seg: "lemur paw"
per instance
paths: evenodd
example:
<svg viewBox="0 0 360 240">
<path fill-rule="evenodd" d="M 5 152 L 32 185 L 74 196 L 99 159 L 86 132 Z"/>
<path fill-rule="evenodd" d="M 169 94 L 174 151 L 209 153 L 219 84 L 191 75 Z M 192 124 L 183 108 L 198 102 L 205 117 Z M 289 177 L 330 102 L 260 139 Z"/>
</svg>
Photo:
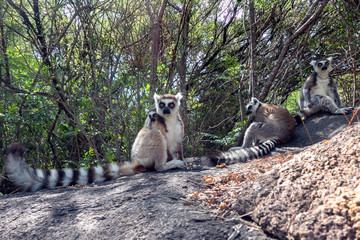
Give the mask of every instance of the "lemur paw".
<svg viewBox="0 0 360 240">
<path fill-rule="evenodd" d="M 346 114 L 352 112 L 353 108 L 349 107 L 345 107 L 341 108 Z"/>
<path fill-rule="evenodd" d="M 346 113 L 346 114 L 351 112 L 352 110 L 353 109 L 349 107 L 345 107 L 341 109 Z"/>
<path fill-rule="evenodd" d="M 186 163 L 184 161 L 175 159 L 173 160 L 172 160 L 166 163 L 168 164 L 165 165 L 172 166 L 172 168 L 186 168 Z"/>
<path fill-rule="evenodd" d="M 351 108 L 347 107 L 343 107 L 338 109 L 335 111 L 335 114 L 347 114 L 351 112 Z"/>
</svg>

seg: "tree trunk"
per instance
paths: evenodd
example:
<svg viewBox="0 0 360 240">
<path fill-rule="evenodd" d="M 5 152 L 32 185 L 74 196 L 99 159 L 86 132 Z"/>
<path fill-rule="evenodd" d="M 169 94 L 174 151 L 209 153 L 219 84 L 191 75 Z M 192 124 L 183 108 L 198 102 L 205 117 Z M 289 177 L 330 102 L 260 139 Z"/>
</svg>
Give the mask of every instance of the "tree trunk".
<svg viewBox="0 0 360 240">
<path fill-rule="evenodd" d="M 188 126 L 187 109 L 187 98 L 186 83 L 187 63 L 188 41 L 189 26 L 190 18 L 190 14 L 192 7 L 192 1 L 188 2 L 185 1 L 182 14 L 181 23 L 181 40 L 180 51 L 181 55 L 179 63 L 180 88 L 180 92 L 181 91 L 183 95 L 181 111 L 182 118 L 185 126 Z M 185 134 L 187 134 L 187 127 L 185 127 Z"/>
<path fill-rule="evenodd" d="M 255 16 L 256 15 L 254 6 L 254 2 L 251 0 L 249 2 L 250 28 L 250 65 L 249 92 L 252 98 L 253 97 L 258 97 L 258 81 L 256 71 L 256 57 L 257 37 L 257 30 Z M 250 100 L 250 95 L 249 98 Z"/>
<path fill-rule="evenodd" d="M 3 12 L 2 5 L 0 5 L 0 25 L 1 43 L 1 52 L 3 56 L 3 64 L 0 64 L 0 82 L 4 82 L 6 85 L 10 85 L 10 73 L 8 61 L 7 48 L 7 42 L 5 33 L 4 28 L 4 21 L 2 16 Z M 2 75 L 3 71 L 5 72 L 5 76 L 3 77 Z M 4 66 L 4 70 L 2 68 L 2 66 Z"/>
<path fill-rule="evenodd" d="M 148 13 L 152 23 L 151 32 L 152 43 L 151 52 L 151 66 L 150 71 L 151 69 L 150 78 L 150 103 L 153 103 L 154 101 L 152 97 L 157 89 L 158 84 L 157 71 L 158 60 L 160 51 L 161 37 L 161 24 L 167 3 L 167 0 L 163 0 L 162 4 L 160 8 L 159 12 L 155 18 L 153 11 L 151 9 L 150 2 L 148 1 L 146 2 L 147 8 Z"/>
</svg>

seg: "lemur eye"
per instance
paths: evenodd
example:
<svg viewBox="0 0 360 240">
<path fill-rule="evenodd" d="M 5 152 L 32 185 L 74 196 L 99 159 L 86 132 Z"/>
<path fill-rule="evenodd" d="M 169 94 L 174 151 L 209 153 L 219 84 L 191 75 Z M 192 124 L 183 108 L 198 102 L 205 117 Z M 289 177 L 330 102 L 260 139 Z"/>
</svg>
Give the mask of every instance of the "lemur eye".
<svg viewBox="0 0 360 240">
<path fill-rule="evenodd" d="M 160 108 L 164 108 L 165 106 L 166 105 L 162 102 L 160 102 L 159 105 Z"/>
<path fill-rule="evenodd" d="M 328 66 L 329 64 L 329 62 L 325 62 L 325 65 Z"/>
<path fill-rule="evenodd" d="M 248 110 L 251 110 L 252 108 L 252 106 L 250 106 L 249 105 Z"/>
<path fill-rule="evenodd" d="M 167 105 L 171 108 L 174 108 L 175 106 L 175 104 L 173 103 L 169 103 L 169 105 Z"/>
<path fill-rule="evenodd" d="M 323 64 L 322 63 L 318 63 L 318 67 L 321 67 Z"/>
</svg>

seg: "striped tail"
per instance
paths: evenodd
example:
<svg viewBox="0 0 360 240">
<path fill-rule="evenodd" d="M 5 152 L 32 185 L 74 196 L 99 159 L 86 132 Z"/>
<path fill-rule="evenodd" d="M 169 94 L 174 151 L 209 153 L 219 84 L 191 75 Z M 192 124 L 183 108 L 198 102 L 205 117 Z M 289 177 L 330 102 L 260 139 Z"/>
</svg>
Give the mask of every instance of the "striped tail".
<svg viewBox="0 0 360 240">
<path fill-rule="evenodd" d="M 27 165 L 24 158 L 25 153 L 25 149 L 21 143 L 14 143 L 9 147 L 5 162 L 5 167 L 6 173 L 14 184 L 19 187 L 24 191 L 37 191 L 46 188 L 52 189 L 58 186 L 68 186 L 78 184 L 83 184 L 96 183 L 111 180 L 123 176 L 134 174 L 134 168 L 130 162 L 118 163 L 112 163 L 104 167 L 99 165 L 88 169 L 83 168 L 75 169 L 67 168 L 58 170 L 56 169 L 45 170 L 39 169 L 34 169 Z"/>
<path fill-rule="evenodd" d="M 208 166 L 215 166 L 224 163 L 228 165 L 240 162 L 245 162 L 252 159 L 257 158 L 263 157 L 264 156 L 271 152 L 279 143 L 279 141 L 274 139 L 270 139 L 256 146 L 225 152 L 221 152 L 210 155 L 207 158 L 207 160 L 202 160 L 202 163 Z"/>
</svg>

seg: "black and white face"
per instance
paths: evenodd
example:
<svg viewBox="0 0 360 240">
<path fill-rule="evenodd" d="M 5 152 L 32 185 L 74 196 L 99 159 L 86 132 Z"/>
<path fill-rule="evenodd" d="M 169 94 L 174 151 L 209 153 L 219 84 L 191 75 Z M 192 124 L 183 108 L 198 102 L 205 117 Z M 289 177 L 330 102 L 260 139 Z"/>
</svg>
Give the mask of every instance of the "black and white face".
<svg viewBox="0 0 360 240">
<path fill-rule="evenodd" d="M 156 108 L 156 112 L 160 115 L 165 116 L 167 115 L 168 116 L 172 113 L 178 113 L 180 104 L 180 101 L 182 97 L 181 93 L 174 95 L 167 94 L 159 96 L 155 92 L 154 97 Z"/>
<path fill-rule="evenodd" d="M 164 99 L 160 100 L 160 101 L 158 105 L 161 110 L 163 114 L 171 114 L 171 111 L 175 108 L 176 104 L 174 100 L 170 99 Z"/>
<path fill-rule="evenodd" d="M 331 71 L 332 69 L 332 57 L 331 57 L 324 60 L 312 60 L 310 64 L 314 67 L 314 70 L 318 73 L 326 73 Z"/>
<path fill-rule="evenodd" d="M 149 120 L 145 120 L 148 121 L 155 122 L 157 118 L 156 108 L 152 108 L 154 109 L 145 109 L 145 112 L 148 117 Z"/>
<path fill-rule="evenodd" d="M 153 122 L 155 122 L 157 118 L 157 115 L 155 107 L 154 109 L 148 110 L 146 112 L 150 121 Z"/>
<path fill-rule="evenodd" d="M 252 115 L 256 114 L 257 109 L 259 108 L 260 104 L 259 100 L 256 98 L 252 98 L 250 102 L 247 104 L 246 109 L 246 115 Z"/>
</svg>

